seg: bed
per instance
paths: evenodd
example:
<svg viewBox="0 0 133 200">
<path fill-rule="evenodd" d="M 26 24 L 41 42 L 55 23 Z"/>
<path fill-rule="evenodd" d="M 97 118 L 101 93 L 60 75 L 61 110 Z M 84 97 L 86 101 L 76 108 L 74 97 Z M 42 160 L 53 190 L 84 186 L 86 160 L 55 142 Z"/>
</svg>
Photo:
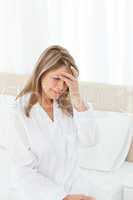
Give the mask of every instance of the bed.
<svg viewBox="0 0 133 200">
<path fill-rule="evenodd" d="M 111 85 L 102 83 L 80 82 L 80 90 L 82 95 L 87 99 L 93 103 L 94 109 L 102 111 L 109 111 L 130 113 L 132 116 L 133 110 L 133 88 L 128 86 Z M 87 176 L 99 187 L 106 191 L 109 195 L 109 200 L 122 200 L 123 194 L 123 189 L 128 177 L 130 183 L 130 174 L 133 174 L 133 142 L 130 145 L 129 151 L 125 160 L 122 166 L 117 170 L 113 172 L 104 172 L 96 170 L 92 170 L 84 169 L 83 173 Z M 9 168 L 10 162 L 8 156 L 4 147 L 0 146 L 0 164 L 1 162 L 0 169 L 0 200 L 18 200 L 16 196 L 11 195 L 11 191 L 8 191 L 8 187 L 10 183 L 9 176 L 8 177 L 9 172 Z M 27 75 L 20 75 L 4 73 L 0 73 L 0 94 L 6 94 L 15 96 L 20 90 L 24 85 L 29 76 Z"/>
</svg>

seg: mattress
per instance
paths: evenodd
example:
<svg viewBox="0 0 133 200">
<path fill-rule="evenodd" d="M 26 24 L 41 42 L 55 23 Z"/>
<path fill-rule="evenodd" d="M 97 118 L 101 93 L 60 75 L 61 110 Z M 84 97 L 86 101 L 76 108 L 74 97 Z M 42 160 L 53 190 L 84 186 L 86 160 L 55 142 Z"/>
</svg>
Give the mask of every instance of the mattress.
<svg viewBox="0 0 133 200">
<path fill-rule="evenodd" d="M 94 183 L 98 188 L 104 191 L 107 195 L 107 200 L 122 200 L 123 190 L 123 188 L 126 182 L 132 182 L 130 181 L 131 177 L 130 174 L 133 174 L 133 163 L 126 161 L 125 161 L 121 167 L 117 170 L 112 172 L 108 172 L 98 171 L 83 169 L 82 167 L 82 173 L 89 177 L 90 181 Z"/>
<path fill-rule="evenodd" d="M 122 193 L 124 185 L 128 178 L 129 180 L 130 178 L 130 174 L 133 173 L 133 163 L 131 163 L 127 161 L 125 161 L 123 165 L 122 165 L 120 169 L 113 172 L 106 172 L 83 169 L 83 167 L 81 170 L 83 174 L 89 178 L 90 182 L 94 183 L 97 187 L 98 188 L 103 190 L 109 196 L 105 199 L 108 200 L 122 200 Z M 8 173 L 3 173 L 1 172 L 0 184 L 0 188 L 2 188 L 2 190 L 0 190 L 0 199 L 5 200 L 18 200 L 18 199 L 14 194 L 13 189 L 12 191 L 8 189 L 9 185 L 9 180 L 7 176 Z M 1 164 L 0 169 L 2 166 Z M 3 168 L 2 169 L 3 171 Z M 129 181 L 130 183 L 130 180 Z"/>
</svg>

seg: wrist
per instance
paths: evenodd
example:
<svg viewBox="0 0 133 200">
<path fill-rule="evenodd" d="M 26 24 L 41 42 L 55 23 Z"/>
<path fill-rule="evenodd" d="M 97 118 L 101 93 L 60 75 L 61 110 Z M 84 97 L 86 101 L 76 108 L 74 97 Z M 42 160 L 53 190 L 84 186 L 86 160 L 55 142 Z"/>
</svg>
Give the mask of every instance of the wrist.
<svg viewBox="0 0 133 200">
<path fill-rule="evenodd" d="M 88 108 L 85 104 L 83 100 L 80 99 L 80 100 L 74 102 L 73 105 L 73 106 L 77 111 L 82 112 L 88 110 Z"/>
</svg>

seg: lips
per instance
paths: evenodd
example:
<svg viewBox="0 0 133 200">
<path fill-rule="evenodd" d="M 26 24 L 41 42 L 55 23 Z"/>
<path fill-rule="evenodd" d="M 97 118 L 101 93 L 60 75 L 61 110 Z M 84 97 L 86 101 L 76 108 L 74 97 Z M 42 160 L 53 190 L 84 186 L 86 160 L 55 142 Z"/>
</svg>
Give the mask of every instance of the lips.
<svg viewBox="0 0 133 200">
<path fill-rule="evenodd" d="M 57 95 L 61 95 L 61 93 L 55 91 L 53 92 L 57 94 Z"/>
</svg>

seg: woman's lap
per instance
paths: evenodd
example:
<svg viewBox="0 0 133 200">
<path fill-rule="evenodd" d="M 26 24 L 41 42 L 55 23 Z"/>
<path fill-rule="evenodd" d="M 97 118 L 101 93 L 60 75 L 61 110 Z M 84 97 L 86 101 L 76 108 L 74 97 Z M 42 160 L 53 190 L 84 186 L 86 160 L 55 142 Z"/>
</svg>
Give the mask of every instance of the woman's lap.
<svg viewBox="0 0 133 200">
<path fill-rule="evenodd" d="M 70 193 L 71 194 L 82 194 L 95 197 L 96 199 L 97 200 L 110 200 L 109 196 L 107 195 L 107 191 L 106 191 L 99 187 L 89 179 L 89 174 L 87 177 L 87 173 L 86 170 L 80 169 L 79 170 L 75 179 L 72 185 L 72 187 Z"/>
</svg>

